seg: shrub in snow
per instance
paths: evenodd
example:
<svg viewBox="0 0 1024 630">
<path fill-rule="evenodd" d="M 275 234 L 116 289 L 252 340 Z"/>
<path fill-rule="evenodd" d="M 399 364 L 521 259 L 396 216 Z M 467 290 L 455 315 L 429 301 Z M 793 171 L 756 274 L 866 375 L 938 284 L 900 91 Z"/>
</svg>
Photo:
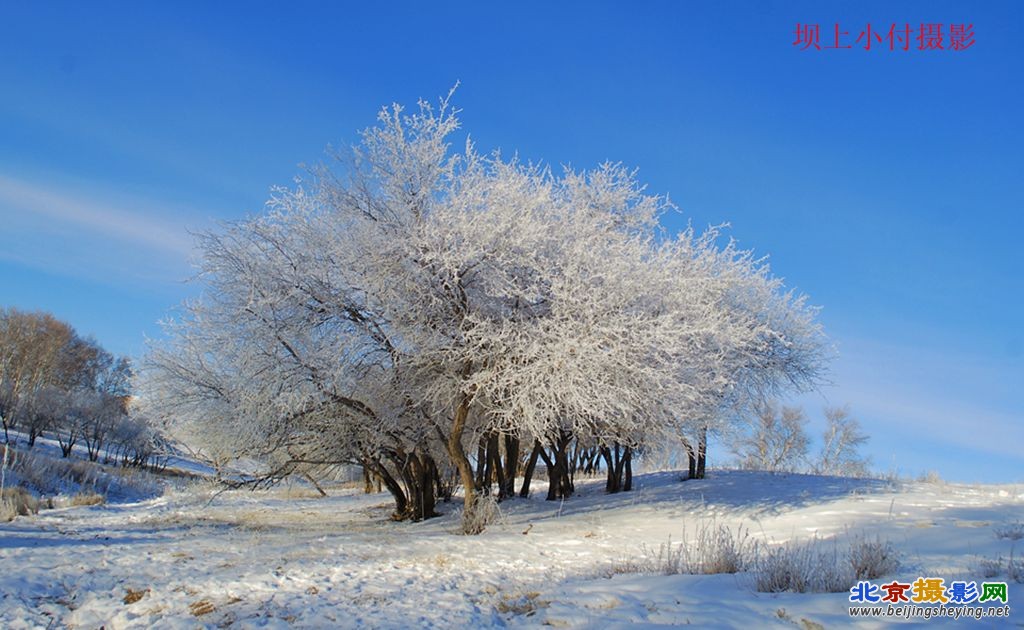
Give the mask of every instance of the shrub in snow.
<svg viewBox="0 0 1024 630">
<path fill-rule="evenodd" d="M 736 573 L 744 570 L 752 563 L 757 553 L 757 542 L 751 538 L 747 529 L 739 525 L 735 531 L 724 525 L 717 525 L 712 522 L 704 522 L 699 524 L 692 540 L 687 536 L 686 528 L 683 532 L 683 541 L 674 545 L 671 540 L 659 546 L 658 554 L 653 557 L 653 570 L 666 574 L 707 574 Z"/>
<path fill-rule="evenodd" d="M 861 580 L 878 578 L 891 573 L 897 569 L 899 564 L 897 552 L 889 542 L 877 538 L 873 540 L 862 537 L 855 537 L 851 543 L 848 558 L 856 579 Z"/>
<path fill-rule="evenodd" d="M 715 574 L 752 571 L 756 589 L 761 592 L 842 592 L 849 589 L 859 579 L 874 579 L 894 572 L 898 567 L 897 553 L 889 542 L 860 536 L 852 538 L 845 550 L 836 540 L 827 544 L 817 538 L 768 548 L 751 536 L 748 529 L 741 525 L 734 529 L 707 521 L 698 524 L 695 535 L 690 538 L 684 529 L 682 542 L 674 543 L 670 540 L 654 551 L 644 546 L 641 556 L 620 561 L 611 568 L 610 573 Z"/>
<path fill-rule="evenodd" d="M 974 569 L 984 578 L 991 578 L 1001 576 L 1005 560 L 1000 556 L 999 558 L 979 558 Z"/>
<path fill-rule="evenodd" d="M 875 579 L 894 572 L 899 566 L 897 553 L 889 542 L 857 536 L 852 539 L 845 554 L 840 552 L 840 545 L 835 540 L 828 546 L 817 538 L 802 542 L 792 543 L 765 550 L 759 557 L 755 573 L 756 589 L 761 592 L 845 592 L 861 579 Z"/>
<path fill-rule="evenodd" d="M 1024 539 L 1024 523 L 1020 522 L 1016 522 L 995 527 L 994 531 L 996 538 L 1005 540 L 1016 541 Z"/>
<path fill-rule="evenodd" d="M 86 506 L 103 504 L 105 501 L 105 497 L 99 494 L 90 492 L 75 493 L 67 500 L 67 504 L 71 506 Z"/>
<path fill-rule="evenodd" d="M 848 590 L 855 581 L 855 574 L 851 565 L 843 560 L 837 544 L 833 543 L 830 549 L 822 547 L 822 542 L 816 538 L 805 542 L 793 543 L 768 549 L 760 556 L 755 573 L 756 590 L 760 592 L 842 592 Z"/>
<path fill-rule="evenodd" d="M 1011 553 L 1008 559 L 1001 556 L 994 558 L 981 558 L 976 562 L 975 570 L 980 573 L 982 578 L 997 578 L 1005 575 L 1007 579 L 1020 583 L 1024 583 L 1024 564 Z"/>
<path fill-rule="evenodd" d="M 667 575 L 684 574 L 717 574 L 742 572 L 755 565 L 758 552 L 758 543 L 750 535 L 748 529 L 741 525 L 734 529 L 709 521 L 702 521 L 697 526 L 695 534 L 691 537 L 684 526 L 681 543 L 674 543 L 671 539 L 660 545 L 656 551 L 644 546 L 640 558 L 627 558 L 614 565 L 610 570 L 610 574 L 627 573 L 658 573 Z"/>
<path fill-rule="evenodd" d="M 500 509 L 496 496 L 491 495 L 479 495 L 475 500 L 473 510 L 463 511 L 461 522 L 461 532 L 467 534 L 478 534 L 484 531 L 488 526 L 498 522 L 503 518 Z"/>
</svg>

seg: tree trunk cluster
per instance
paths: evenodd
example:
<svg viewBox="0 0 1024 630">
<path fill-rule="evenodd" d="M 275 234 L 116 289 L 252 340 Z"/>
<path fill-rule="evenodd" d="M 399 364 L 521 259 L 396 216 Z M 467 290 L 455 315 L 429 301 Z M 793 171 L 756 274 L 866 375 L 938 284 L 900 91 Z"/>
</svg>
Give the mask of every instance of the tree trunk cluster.
<svg viewBox="0 0 1024 630">
<path fill-rule="evenodd" d="M 623 447 L 616 441 L 612 447 L 601 447 L 601 454 L 607 465 L 607 471 L 606 492 L 615 493 L 622 491 L 630 491 L 632 487 L 632 461 L 633 449 L 629 446 Z"/>
<path fill-rule="evenodd" d="M 398 448 L 383 451 L 383 456 L 363 460 L 363 484 L 365 493 L 379 492 L 385 489 L 393 496 L 395 503 L 394 519 L 419 521 L 436 515 L 437 500 L 449 501 L 458 485 L 470 489 L 464 492 L 465 510 L 474 510 L 477 497 L 495 495 L 498 501 L 528 497 L 538 463 L 543 460 L 549 482 L 546 500 L 561 500 L 571 497 L 575 491 L 576 474 L 591 475 L 600 474 L 603 465 L 606 477 L 606 493 L 632 491 L 634 447 L 616 441 L 610 444 L 588 445 L 575 438 L 571 432 L 562 432 L 547 444 L 537 439 L 527 449 L 516 435 L 494 431 L 479 437 L 474 458 L 467 456 L 460 441 L 455 449 L 451 437 L 444 443 L 455 466 L 442 467 L 423 449 L 405 450 Z M 696 447 L 684 441 L 689 460 L 689 478 L 703 478 L 706 456 L 706 429 L 699 433 Z M 516 478 L 523 479 L 517 490 Z"/>
<path fill-rule="evenodd" d="M 705 479 L 707 444 L 707 427 L 702 427 L 698 433 L 696 447 L 684 439 L 683 444 L 688 456 L 688 479 Z"/>
<path fill-rule="evenodd" d="M 392 519 L 419 521 L 436 516 L 436 501 L 439 496 L 446 496 L 438 467 L 434 459 L 427 453 L 419 449 L 408 451 L 395 449 L 384 451 L 382 458 L 365 458 L 362 462 L 364 473 L 364 490 L 370 491 L 383 485 L 393 497 L 396 504 Z"/>
</svg>

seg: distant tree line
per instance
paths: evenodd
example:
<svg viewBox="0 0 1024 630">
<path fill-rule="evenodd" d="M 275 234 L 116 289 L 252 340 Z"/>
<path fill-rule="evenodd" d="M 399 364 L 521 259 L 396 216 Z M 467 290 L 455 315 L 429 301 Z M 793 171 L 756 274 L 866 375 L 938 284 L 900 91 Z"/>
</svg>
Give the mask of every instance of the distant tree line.
<svg viewBox="0 0 1024 630">
<path fill-rule="evenodd" d="M 10 443 L 13 431 L 21 431 L 29 448 L 33 448 L 40 437 L 47 436 L 56 441 L 64 457 L 69 457 L 77 446 L 83 446 L 88 459 L 137 466 L 148 465 L 156 453 L 157 437 L 142 419 L 130 413 L 132 367 L 128 358 L 114 356 L 92 339 L 81 336 L 68 324 L 45 312 L 29 312 L 13 308 L 1 308 L 0 313 L 0 411 L 5 443 Z"/>
</svg>

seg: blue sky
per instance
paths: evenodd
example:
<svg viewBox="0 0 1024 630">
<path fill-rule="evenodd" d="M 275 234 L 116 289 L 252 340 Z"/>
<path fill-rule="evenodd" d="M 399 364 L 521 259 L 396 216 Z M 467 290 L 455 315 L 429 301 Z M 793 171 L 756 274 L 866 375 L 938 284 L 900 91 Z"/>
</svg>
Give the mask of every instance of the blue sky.
<svg viewBox="0 0 1024 630">
<path fill-rule="evenodd" d="M 1020 247 L 1024 198 L 1024 5 L 1013 3 L 666 2 L 391 4 L 380 10 L 340 3 L 52 3 L 7 3 L 0 26 L 0 304 L 49 310 L 116 352 L 138 355 L 169 309 L 190 293 L 190 231 L 259 211 L 271 186 L 290 183 L 303 164 L 323 160 L 326 144 L 348 145 L 383 104 L 438 97 L 458 80 L 463 123 L 482 149 L 498 148 L 534 160 L 586 168 L 608 159 L 636 166 L 652 192 L 668 193 L 683 213 L 666 221 L 671 228 L 728 222 L 739 243 L 769 256 L 775 271 L 823 307 L 822 320 L 838 349 L 831 386 L 799 399 L 819 423 L 821 405 L 848 403 L 873 436 L 870 449 L 878 468 L 912 473 L 932 468 L 951 480 L 1024 480 L 1024 296 Z M 821 24 L 823 43 L 837 22 L 850 42 L 870 23 L 875 30 L 905 23 L 973 23 L 976 44 L 966 51 L 802 50 L 792 44 L 797 23 Z"/>
</svg>

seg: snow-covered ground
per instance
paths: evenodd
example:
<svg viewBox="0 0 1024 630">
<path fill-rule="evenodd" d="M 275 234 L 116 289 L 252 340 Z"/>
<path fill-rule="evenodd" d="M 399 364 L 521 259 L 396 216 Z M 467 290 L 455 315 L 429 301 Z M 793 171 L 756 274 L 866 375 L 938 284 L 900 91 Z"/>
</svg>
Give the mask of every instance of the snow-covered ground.
<svg viewBox="0 0 1024 630">
<path fill-rule="evenodd" d="M 502 503 L 503 520 L 478 537 L 457 535 L 457 505 L 442 503 L 443 517 L 420 523 L 390 523 L 388 496 L 335 491 L 325 500 L 301 487 L 281 487 L 265 492 L 232 491 L 215 495 L 210 485 L 197 485 L 140 502 L 54 510 L 0 525 L 0 628 L 61 626 L 85 628 L 162 627 L 438 627 L 525 626 L 618 627 L 635 624 L 693 624 L 705 627 L 817 627 L 849 624 L 847 594 L 756 593 L 750 573 L 702 576 L 621 573 L 670 539 L 677 541 L 709 522 L 748 529 L 752 537 L 775 544 L 797 539 L 866 536 L 888 539 L 901 555 L 901 569 L 884 578 L 912 581 L 919 576 L 980 580 L 984 560 L 1023 554 L 1024 542 L 996 537 L 997 528 L 1024 520 L 1024 485 L 891 484 L 884 481 L 712 470 L 708 479 L 680 482 L 678 472 L 638 475 L 634 492 L 605 496 L 602 479 L 579 482 L 577 496 L 563 503 L 546 502 L 539 486 L 533 499 Z M 1011 619 L 948 621 L 975 627 L 1007 627 L 1024 622 L 1024 588 L 1010 580 Z M 882 622 L 861 622 L 866 627 L 882 627 Z"/>
</svg>

